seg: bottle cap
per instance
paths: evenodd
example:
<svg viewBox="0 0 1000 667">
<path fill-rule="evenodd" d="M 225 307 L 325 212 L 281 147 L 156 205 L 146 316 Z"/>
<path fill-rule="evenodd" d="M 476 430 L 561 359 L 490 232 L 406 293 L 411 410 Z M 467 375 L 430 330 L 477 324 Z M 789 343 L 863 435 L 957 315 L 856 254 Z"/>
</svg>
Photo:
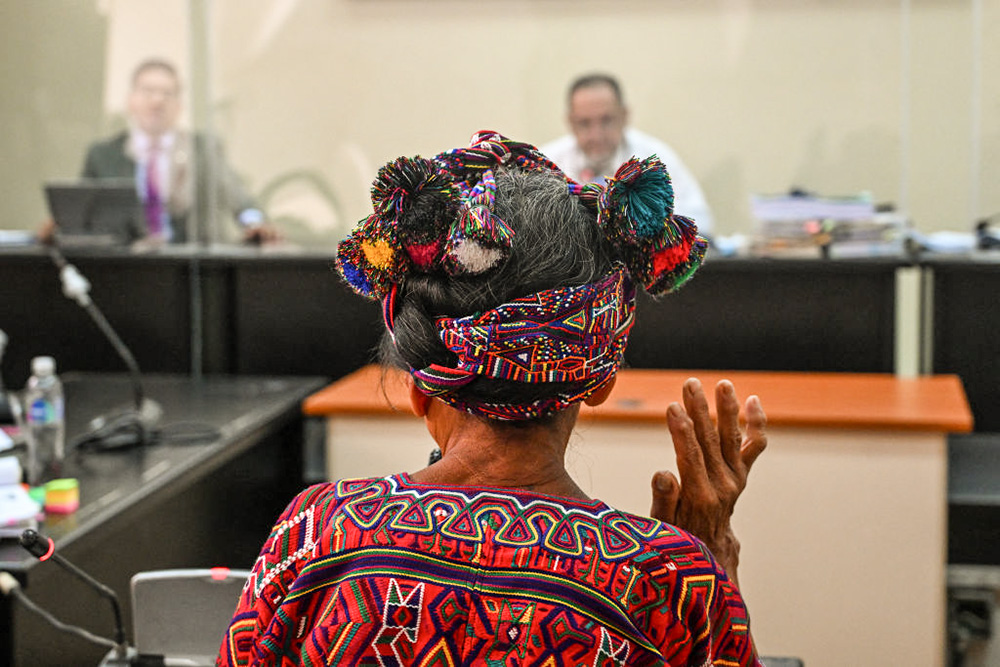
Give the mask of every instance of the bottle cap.
<svg viewBox="0 0 1000 667">
<path fill-rule="evenodd" d="M 33 358 L 31 363 L 32 373 L 37 376 L 53 375 L 55 371 L 55 361 L 53 357 L 49 356 L 39 356 Z"/>
</svg>

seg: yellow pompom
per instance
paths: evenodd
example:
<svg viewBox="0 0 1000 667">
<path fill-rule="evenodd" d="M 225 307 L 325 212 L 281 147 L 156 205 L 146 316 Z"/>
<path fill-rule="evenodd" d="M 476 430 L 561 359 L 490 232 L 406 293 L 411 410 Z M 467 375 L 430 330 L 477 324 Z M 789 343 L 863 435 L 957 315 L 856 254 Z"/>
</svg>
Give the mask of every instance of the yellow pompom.
<svg viewBox="0 0 1000 667">
<path fill-rule="evenodd" d="M 362 243 L 362 249 L 366 258 L 374 267 L 384 270 L 388 268 L 392 263 L 394 251 L 385 240 L 380 240 L 373 243 L 367 242 Z"/>
</svg>

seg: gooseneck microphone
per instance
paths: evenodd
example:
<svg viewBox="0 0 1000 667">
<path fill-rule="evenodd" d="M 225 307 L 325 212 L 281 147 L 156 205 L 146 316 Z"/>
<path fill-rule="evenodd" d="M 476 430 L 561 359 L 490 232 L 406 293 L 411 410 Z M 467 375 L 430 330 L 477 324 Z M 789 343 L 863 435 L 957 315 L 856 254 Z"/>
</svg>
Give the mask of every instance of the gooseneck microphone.
<svg viewBox="0 0 1000 667">
<path fill-rule="evenodd" d="M 55 266 L 59 269 L 64 295 L 78 303 L 88 314 L 111 344 L 128 369 L 133 395 L 134 409 L 128 409 L 110 415 L 97 417 L 91 423 L 91 432 L 81 440 L 80 445 L 93 445 L 98 449 L 116 449 L 149 443 L 162 415 L 162 409 L 159 404 L 145 397 L 139 366 L 133 355 L 90 296 L 90 283 L 72 264 L 68 263 L 56 245 L 49 245 L 49 254 Z"/>
<path fill-rule="evenodd" d="M 127 646 L 120 604 L 117 595 L 112 589 L 98 581 L 56 552 L 53 540 L 43 536 L 33 529 L 28 529 L 22 532 L 19 541 L 21 546 L 40 561 L 51 560 L 81 580 L 103 597 L 107 598 L 111 603 L 114 615 L 115 626 L 113 643 L 108 640 L 96 642 L 102 645 L 107 642 L 114 648 L 118 657 L 124 659 L 127 653 Z M 60 630 L 74 627 L 59 622 Z M 102 638 L 91 636 L 86 638 L 92 640 Z M 91 634 L 84 630 L 77 628 L 84 633 Z"/>
<path fill-rule="evenodd" d="M 160 654 L 140 653 L 126 642 L 121 610 L 117 596 L 111 588 L 101 583 L 56 552 L 53 540 L 40 534 L 36 530 L 29 529 L 22 532 L 19 540 L 22 547 L 40 561 L 53 561 L 77 577 L 102 596 L 110 600 L 114 612 L 115 624 L 114 640 L 99 636 L 81 627 L 65 623 L 27 597 L 21 589 L 21 584 L 14 576 L 7 572 L 0 571 L 0 595 L 10 596 L 17 599 L 29 610 L 38 615 L 56 628 L 90 642 L 113 650 L 101 662 L 102 667 L 177 667 L 197 664 L 185 656 L 170 658 Z"/>
</svg>

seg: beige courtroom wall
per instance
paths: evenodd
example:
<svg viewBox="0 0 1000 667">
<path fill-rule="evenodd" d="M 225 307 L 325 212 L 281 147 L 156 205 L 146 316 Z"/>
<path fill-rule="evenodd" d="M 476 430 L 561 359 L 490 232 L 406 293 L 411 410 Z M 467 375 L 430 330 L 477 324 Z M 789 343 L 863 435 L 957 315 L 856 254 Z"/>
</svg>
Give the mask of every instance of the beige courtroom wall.
<svg viewBox="0 0 1000 667">
<path fill-rule="evenodd" d="M 401 153 L 428 153 L 462 143 L 476 129 L 493 128 L 538 144 L 564 133 L 565 87 L 574 74 L 598 68 L 621 77 L 636 126 L 669 141 L 699 177 L 715 210 L 719 233 L 749 231 L 748 193 L 784 191 L 794 185 L 834 194 L 871 190 L 880 201 L 897 201 L 901 175 L 900 134 L 901 37 L 899 3 L 761 2 L 620 2 L 616 4 L 576 2 L 491 2 L 360 0 L 299 4 L 275 22 L 271 3 L 217 0 L 216 90 L 224 104 L 220 120 L 235 158 L 253 172 L 255 182 L 264 182 L 285 170 L 307 165 L 331 176 L 349 222 L 365 215 L 367 187 L 378 165 Z"/>
<path fill-rule="evenodd" d="M 216 0 L 190 5 L 209 23 L 215 130 L 225 139 L 233 163 L 257 192 L 282 177 L 306 171 L 334 188 L 337 214 L 306 184 L 287 194 L 293 212 L 318 219 L 332 236 L 366 213 L 368 184 L 380 164 L 401 153 L 429 153 L 465 142 L 473 130 L 490 127 L 538 143 L 563 133 L 565 84 L 577 73 L 600 68 L 621 76 L 635 125 L 672 143 L 699 178 L 716 213 L 718 233 L 750 232 L 748 195 L 799 186 L 832 195 L 870 190 L 878 201 L 894 201 L 909 211 L 919 230 L 969 229 L 974 218 L 1000 210 L 996 175 L 1000 156 L 1000 0 L 732 0 L 508 1 L 420 0 Z M 31 127 L 30 136 L 0 138 L 8 195 L 0 227 L 28 227 L 45 213 L 38 186 L 47 177 L 76 174 L 86 143 L 110 128 L 105 106 L 120 98 L 121 73 L 129 70 L 143 43 L 180 53 L 188 31 L 173 18 L 190 6 L 184 0 L 72 2 L 7 0 L 2 6 L 4 31 L 19 36 L 9 53 L 30 52 L 33 58 L 6 58 L 0 72 L 0 118 L 6 126 Z M 61 107 L 37 100 L 60 89 L 64 79 L 72 79 L 72 103 Z M 66 42 L 76 49 L 72 60 L 55 47 Z M 44 147 L 45 159 L 30 155 L 36 144 Z M 73 11 L 87 15 L 84 21 L 68 17 Z"/>
<path fill-rule="evenodd" d="M 47 177 L 77 173 L 82 166 L 84 142 L 100 127 L 102 115 L 101 100 L 104 69 L 103 47 L 106 35 L 104 21 L 92 3 L 78 0 L 2 0 L 0 4 L 0 125 L 3 129 L 0 133 L 0 229 L 34 229 L 47 214 L 40 184 Z"/>
<path fill-rule="evenodd" d="M 1000 53 L 989 37 L 1000 34 L 1000 0 L 967 2 L 783 0 L 698 2 L 492 2 L 372 0 L 284 3 L 215 0 L 214 62 L 220 122 L 234 157 L 259 185 L 288 170 L 309 167 L 327 176 L 336 189 L 346 225 L 365 214 L 368 184 L 379 164 L 401 153 L 428 153 L 464 142 L 473 130 L 489 127 L 538 143 L 563 133 L 565 85 L 575 74 L 596 68 L 614 72 L 622 79 L 635 125 L 672 143 L 698 176 L 716 213 L 719 234 L 750 231 L 749 193 L 783 191 L 794 185 L 832 195 L 870 190 L 878 202 L 894 202 L 909 211 L 919 230 L 970 229 L 972 219 L 1000 209 L 1000 194 L 989 178 L 999 165 L 1000 86 L 995 82 Z M 980 124 L 974 136 L 973 74 L 981 68 Z M 984 36 L 976 59 L 975 32 Z"/>
</svg>

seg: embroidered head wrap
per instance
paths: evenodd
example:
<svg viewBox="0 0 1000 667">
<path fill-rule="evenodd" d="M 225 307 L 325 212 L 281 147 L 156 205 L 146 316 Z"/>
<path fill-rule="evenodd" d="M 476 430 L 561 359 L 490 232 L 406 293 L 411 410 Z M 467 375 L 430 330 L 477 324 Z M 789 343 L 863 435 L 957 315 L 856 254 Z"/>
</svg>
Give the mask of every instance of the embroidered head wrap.
<svg viewBox="0 0 1000 667">
<path fill-rule="evenodd" d="M 515 232 L 492 211 L 496 193 L 496 169 L 554 172 L 566 180 L 568 191 L 594 212 L 599 229 L 622 262 L 592 284 L 539 291 L 464 318 L 439 317 L 434 321 L 442 343 L 457 359 L 451 366 L 436 364 L 410 371 L 419 390 L 469 412 L 501 420 L 530 419 L 555 412 L 586 398 L 613 375 L 621 363 L 634 312 L 634 280 L 655 296 L 669 292 L 685 283 L 701 263 L 707 246 L 691 219 L 673 214 L 673 189 L 665 167 L 655 158 L 627 160 L 606 185 L 577 184 L 532 146 L 486 130 L 473 135 L 470 146 L 441 153 L 433 158 L 400 158 L 382 167 L 372 186 L 373 210 L 338 247 L 338 268 L 350 286 L 363 296 L 382 300 L 386 325 L 391 334 L 399 287 L 413 273 L 456 277 L 482 275 L 501 265 L 510 254 Z M 560 388 L 552 394 L 529 404 L 495 404 L 473 399 L 461 389 L 479 377 L 535 384 L 552 383 Z"/>
<path fill-rule="evenodd" d="M 611 377 L 621 364 L 628 334 L 633 322 L 635 290 L 623 266 L 619 265 L 600 280 L 580 286 L 549 289 L 507 302 L 481 314 L 459 318 L 437 318 L 436 325 L 444 345 L 457 356 L 457 364 L 448 367 L 435 364 L 411 371 L 416 385 L 423 393 L 440 398 L 454 407 L 498 419 L 528 419 L 560 410 L 587 397 Z M 471 402 L 455 391 L 478 376 L 528 383 L 559 383 L 573 388 L 528 404 L 508 405 Z"/>
</svg>

